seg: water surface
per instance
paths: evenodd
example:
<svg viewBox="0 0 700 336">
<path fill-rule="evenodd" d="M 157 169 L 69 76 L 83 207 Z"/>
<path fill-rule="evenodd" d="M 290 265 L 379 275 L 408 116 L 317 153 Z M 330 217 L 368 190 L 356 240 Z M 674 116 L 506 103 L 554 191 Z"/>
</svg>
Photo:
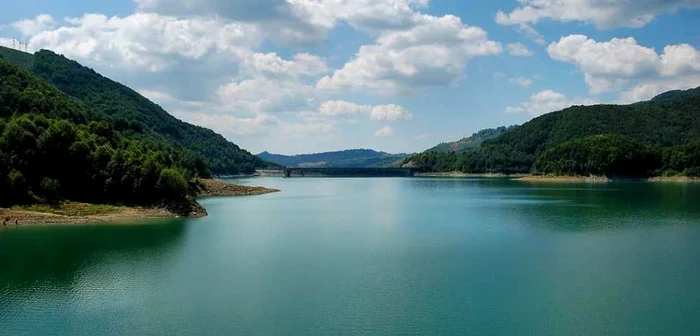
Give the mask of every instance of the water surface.
<svg viewBox="0 0 700 336">
<path fill-rule="evenodd" d="M 268 178 L 240 180 L 236 182 L 279 188 L 282 193 L 251 197 L 203 199 L 210 217 L 131 226 L 29 227 L 0 229 L 0 335 L 117 334 L 121 335 L 254 334 L 321 334 L 566 335 L 589 334 L 680 335 L 700 334 L 700 185 L 686 184 L 617 183 L 611 184 L 532 184 L 502 180 L 432 179 L 297 179 Z"/>
</svg>

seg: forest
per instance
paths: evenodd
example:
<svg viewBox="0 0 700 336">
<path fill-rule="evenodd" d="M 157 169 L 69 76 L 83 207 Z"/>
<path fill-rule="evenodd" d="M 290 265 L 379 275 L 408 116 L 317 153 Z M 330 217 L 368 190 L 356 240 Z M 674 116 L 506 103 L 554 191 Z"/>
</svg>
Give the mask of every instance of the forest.
<svg viewBox="0 0 700 336">
<path fill-rule="evenodd" d="M 671 176 L 675 175 L 698 176 L 700 169 L 700 88 L 683 91 L 674 91 L 663 94 L 649 101 L 626 105 L 575 106 L 541 116 L 491 139 L 485 140 L 478 148 L 465 152 L 428 150 L 403 161 L 426 171 L 459 171 L 469 173 L 499 173 L 508 174 L 521 173 L 569 175 L 599 175 L 625 177 Z"/>
<path fill-rule="evenodd" d="M 208 177 L 211 173 L 201 157 L 168 144 L 156 142 L 157 138 L 134 139 L 125 135 L 117 129 L 111 119 L 91 110 L 82 102 L 69 96 L 16 66 L 0 59 L 0 191 L 0 206 L 36 203 L 56 203 L 66 200 L 100 203 L 186 205 L 190 192 L 189 180 L 193 177 Z"/>
<path fill-rule="evenodd" d="M 102 76 L 93 70 L 71 60 L 47 50 L 42 50 L 32 55 L 0 47 L 0 55 L 51 84 L 63 92 L 83 102 L 89 110 L 102 116 L 120 133 L 129 138 L 143 140 L 162 147 L 165 151 L 177 151 L 186 156 L 197 156 L 203 159 L 208 170 L 215 175 L 224 175 L 247 174 L 254 172 L 256 168 L 270 168 L 278 165 L 263 160 L 242 149 L 211 130 L 184 122 L 169 114 L 159 106 L 127 87 Z"/>
</svg>

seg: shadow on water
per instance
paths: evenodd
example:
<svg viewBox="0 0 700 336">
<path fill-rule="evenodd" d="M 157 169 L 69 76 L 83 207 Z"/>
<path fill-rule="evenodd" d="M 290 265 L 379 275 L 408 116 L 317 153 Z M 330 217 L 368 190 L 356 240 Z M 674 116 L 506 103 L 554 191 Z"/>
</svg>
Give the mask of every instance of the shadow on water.
<svg viewBox="0 0 700 336">
<path fill-rule="evenodd" d="M 104 259 L 118 255 L 118 259 L 161 258 L 180 245 L 186 231 L 186 226 L 183 220 L 168 220 L 140 225 L 59 226 L 0 228 L 0 294 L 10 291 L 15 292 L 40 288 L 42 284 L 50 284 L 53 289 L 68 290 L 73 286 L 79 276 L 88 268 Z"/>
<path fill-rule="evenodd" d="M 547 230 L 564 231 L 611 230 L 658 226 L 700 224 L 700 185 L 679 183 L 618 182 L 601 184 L 593 183 L 528 183 L 504 179 L 480 179 L 417 179 L 413 184 L 417 187 L 439 194 L 454 193 L 457 198 L 471 198 L 471 202 L 461 202 L 460 207 L 478 207 L 478 212 L 499 216 L 505 221 Z M 469 195 L 465 195 L 465 190 L 473 190 Z M 484 204 L 483 200 L 493 200 Z"/>
</svg>

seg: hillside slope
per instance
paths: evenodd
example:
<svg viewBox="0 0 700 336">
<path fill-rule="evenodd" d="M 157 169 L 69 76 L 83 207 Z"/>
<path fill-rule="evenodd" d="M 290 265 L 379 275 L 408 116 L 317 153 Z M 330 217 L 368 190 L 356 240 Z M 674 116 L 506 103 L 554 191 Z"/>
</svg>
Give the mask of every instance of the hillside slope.
<svg viewBox="0 0 700 336">
<path fill-rule="evenodd" d="M 603 161 L 611 160 L 604 164 L 617 167 L 617 160 L 645 161 L 645 172 L 635 171 L 633 175 L 651 175 L 681 173 L 694 174 L 695 169 L 700 166 L 695 144 L 700 142 L 700 87 L 692 90 L 667 92 L 650 101 L 627 105 L 575 106 L 539 117 L 498 137 L 485 141 L 477 150 L 463 154 L 425 152 L 410 159 L 417 165 L 433 171 L 456 170 L 473 173 L 574 173 L 581 174 L 601 169 L 584 169 L 580 167 L 602 167 Z M 637 154 L 643 156 L 635 159 L 618 157 L 617 146 L 638 147 Z M 605 171 L 610 175 L 629 175 L 626 171 L 616 168 Z M 553 151 L 547 157 L 542 155 L 549 151 Z M 585 141 L 571 142 L 580 139 L 589 139 Z M 546 163 L 546 159 L 558 161 Z"/>
<path fill-rule="evenodd" d="M 186 214 L 197 204 L 188 197 L 190 191 L 188 180 L 195 175 L 205 174 L 196 159 L 189 160 L 186 153 L 179 152 L 166 144 L 132 138 L 115 130 L 114 125 L 100 113 L 92 111 L 87 105 L 13 64 L 0 58 L 0 207 L 22 204 L 41 203 L 57 203 L 64 200 L 94 202 L 166 206 L 179 213 Z"/>
<path fill-rule="evenodd" d="M 392 154 L 365 149 L 353 149 L 353 150 L 297 155 L 290 156 L 286 155 L 273 154 L 266 152 L 258 154 L 259 158 L 279 164 L 286 167 L 332 167 L 355 168 L 389 167 L 398 165 L 407 155 L 405 154 Z"/>
<path fill-rule="evenodd" d="M 474 150 L 480 146 L 485 141 L 499 136 L 516 128 L 518 126 L 512 126 L 508 127 L 503 126 L 496 128 L 485 129 L 457 141 L 445 143 L 442 143 L 426 151 L 447 152 L 452 151 L 460 153 Z"/>
<path fill-rule="evenodd" d="M 84 102 L 89 108 L 110 118 L 118 130 L 136 133 L 134 136 L 163 138 L 204 158 L 206 164 L 213 174 L 222 175 L 244 173 L 252 173 L 255 169 L 274 166 L 231 143 L 222 136 L 208 129 L 183 122 L 169 114 L 159 106 L 127 87 L 102 76 L 94 71 L 62 56 L 46 50 L 39 51 L 33 55 L 21 53 L 7 48 L 0 48 L 0 54 L 6 59 L 12 61 L 54 85 L 62 91 Z"/>
</svg>

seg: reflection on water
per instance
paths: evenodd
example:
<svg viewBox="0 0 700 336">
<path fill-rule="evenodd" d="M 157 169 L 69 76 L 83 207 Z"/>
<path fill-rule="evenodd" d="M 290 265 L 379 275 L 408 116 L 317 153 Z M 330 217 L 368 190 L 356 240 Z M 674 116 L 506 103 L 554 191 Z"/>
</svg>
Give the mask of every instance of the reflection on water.
<svg viewBox="0 0 700 336">
<path fill-rule="evenodd" d="M 82 226 L 24 227 L 0 229 L 0 287 L 0 294 L 8 289 L 17 290 L 39 286 L 43 283 L 49 283 L 56 288 L 70 290 L 75 284 L 76 278 L 93 265 L 103 262 L 103 258 L 118 257 L 123 260 L 145 258 L 157 260 L 167 258 L 167 252 L 176 249 L 186 231 L 186 227 L 183 221 L 167 221 L 159 224 L 124 226 Z"/>
<path fill-rule="evenodd" d="M 502 179 L 297 179 L 267 178 L 235 180 L 241 183 L 279 188 L 281 193 L 253 197 L 204 199 L 210 217 L 139 226 L 39 227 L 0 229 L 0 334 L 19 335 L 108 334 L 131 335 L 156 334 L 483 334 L 495 335 L 530 334 L 699 334 L 700 282 L 700 185 L 690 184 L 613 183 L 609 184 L 532 184 Z"/>
</svg>

